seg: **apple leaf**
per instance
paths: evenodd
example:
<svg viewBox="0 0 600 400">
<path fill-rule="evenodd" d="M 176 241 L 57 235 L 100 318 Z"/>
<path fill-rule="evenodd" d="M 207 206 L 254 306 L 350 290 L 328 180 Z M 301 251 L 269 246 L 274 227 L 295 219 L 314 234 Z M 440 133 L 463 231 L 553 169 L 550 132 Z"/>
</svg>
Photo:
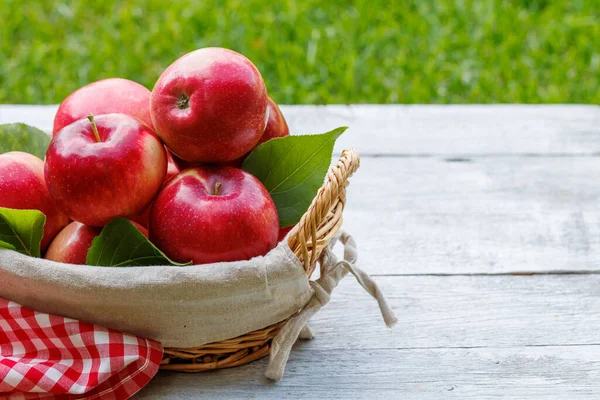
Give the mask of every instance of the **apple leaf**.
<svg viewBox="0 0 600 400">
<path fill-rule="evenodd" d="M 286 227 L 296 224 L 307 210 L 324 180 L 331 163 L 333 148 L 336 140 L 348 127 L 341 127 L 323 134 L 290 136 L 272 139 L 256 147 L 244 161 L 242 168 L 259 179 L 270 193 L 277 208 L 281 227 Z"/>
<path fill-rule="evenodd" d="M 14 250 L 30 256 L 37 257 L 41 257 L 40 244 L 43 236 L 46 217 L 43 213 L 37 210 L 21 210 L 5 208 L 0 207 L 0 248 Z"/>
<path fill-rule="evenodd" d="M 169 265 L 181 266 L 190 265 L 191 262 L 183 264 L 172 261 L 160 250 L 155 246 L 128 220 L 124 218 L 116 218 L 104 227 L 100 235 L 94 239 L 87 255 L 86 264 L 94 266 L 111 266 L 115 267 L 136 266 L 146 266 Z"/>
<path fill-rule="evenodd" d="M 11 244 L 0 240 L 0 249 L 2 248 L 10 250 L 16 250 L 15 246 L 11 245 Z"/>
<path fill-rule="evenodd" d="M 4 124 L 0 125 L 0 154 L 12 151 L 20 151 L 32 154 L 43 160 L 47 149 L 51 139 L 49 135 L 34 127 L 21 123 L 12 123 L 10 124 Z"/>
</svg>

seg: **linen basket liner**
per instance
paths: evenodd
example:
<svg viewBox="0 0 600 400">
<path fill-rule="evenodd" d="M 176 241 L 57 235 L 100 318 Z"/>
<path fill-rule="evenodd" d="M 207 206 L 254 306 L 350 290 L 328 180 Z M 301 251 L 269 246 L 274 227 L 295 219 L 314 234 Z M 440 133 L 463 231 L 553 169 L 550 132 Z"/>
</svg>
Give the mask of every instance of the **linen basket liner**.
<svg viewBox="0 0 600 400">
<path fill-rule="evenodd" d="M 336 236 L 321 257 L 321 278 L 310 282 L 300 262 L 285 240 L 264 256 L 244 261 L 187 266 L 113 267 L 97 267 L 65 264 L 27 256 L 10 250 L 0 250 L 0 296 L 37 311 L 69 317 L 160 341 L 164 347 L 195 347 L 232 338 L 276 323 L 293 316 L 272 341 L 271 358 L 266 375 L 275 380 L 281 379 L 291 347 L 301 333 L 304 338 L 312 336 L 306 322 L 327 302 L 332 291 L 348 272 L 352 272 L 361 284 L 378 302 L 386 324 L 390 327 L 397 321 L 377 286 L 363 271 L 353 265 L 356 261 L 356 247 L 350 235 L 342 233 Z M 331 250 L 339 237 L 345 246 L 345 259 L 338 262 Z"/>
</svg>

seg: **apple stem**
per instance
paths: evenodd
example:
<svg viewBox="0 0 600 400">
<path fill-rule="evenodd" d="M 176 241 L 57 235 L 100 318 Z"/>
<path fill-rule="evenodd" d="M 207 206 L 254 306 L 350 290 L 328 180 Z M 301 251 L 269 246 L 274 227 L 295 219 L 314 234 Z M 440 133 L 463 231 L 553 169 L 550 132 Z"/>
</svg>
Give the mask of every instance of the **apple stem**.
<svg viewBox="0 0 600 400">
<path fill-rule="evenodd" d="M 101 142 L 101 141 L 97 127 L 94 119 L 94 115 L 90 113 L 87 117 L 90 122 L 91 123 L 94 135 L 97 141 L 97 142 Z"/>
<path fill-rule="evenodd" d="M 176 106 L 180 109 L 185 109 L 189 108 L 189 104 L 190 100 L 188 96 L 184 94 L 183 94 L 177 99 L 176 103 Z"/>
<path fill-rule="evenodd" d="M 216 196 L 220 195 L 221 191 L 221 186 L 222 186 L 220 182 L 215 183 L 214 194 Z"/>
</svg>

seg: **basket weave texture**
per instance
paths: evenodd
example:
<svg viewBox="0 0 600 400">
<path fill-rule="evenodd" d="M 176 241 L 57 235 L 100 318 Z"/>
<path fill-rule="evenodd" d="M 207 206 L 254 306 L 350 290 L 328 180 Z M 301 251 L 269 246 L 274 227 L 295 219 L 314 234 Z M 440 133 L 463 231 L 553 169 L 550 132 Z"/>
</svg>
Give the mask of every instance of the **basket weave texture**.
<svg viewBox="0 0 600 400">
<path fill-rule="evenodd" d="M 350 176 L 358 169 L 360 162 L 358 154 L 354 149 L 346 149 L 342 153 L 340 158 L 336 165 L 331 168 L 323 185 L 319 190 L 310 207 L 288 236 L 288 244 L 303 266 L 309 278 L 311 276 L 323 251 L 342 225 L 342 217 L 346 196 L 346 189 Z M 166 348 L 160 369 L 187 372 L 199 372 L 216 369 L 234 367 L 245 364 L 263 357 L 269 354 L 271 342 L 281 327 L 285 325 L 286 319 L 276 324 L 230 339 L 219 342 L 211 343 L 195 348 Z"/>
</svg>

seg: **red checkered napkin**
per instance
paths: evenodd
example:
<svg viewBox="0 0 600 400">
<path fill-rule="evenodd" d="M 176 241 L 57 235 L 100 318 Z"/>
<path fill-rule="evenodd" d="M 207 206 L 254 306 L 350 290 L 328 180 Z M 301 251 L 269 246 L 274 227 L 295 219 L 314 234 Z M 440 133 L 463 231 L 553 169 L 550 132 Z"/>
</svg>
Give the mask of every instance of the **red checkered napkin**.
<svg viewBox="0 0 600 400">
<path fill-rule="evenodd" d="M 158 370 L 163 352 L 162 346 L 157 342 L 71 319 L 32 311 L 16 303 L 0 298 L 0 399 L 76 399 L 115 400 L 128 399 L 148 383 Z"/>
</svg>

